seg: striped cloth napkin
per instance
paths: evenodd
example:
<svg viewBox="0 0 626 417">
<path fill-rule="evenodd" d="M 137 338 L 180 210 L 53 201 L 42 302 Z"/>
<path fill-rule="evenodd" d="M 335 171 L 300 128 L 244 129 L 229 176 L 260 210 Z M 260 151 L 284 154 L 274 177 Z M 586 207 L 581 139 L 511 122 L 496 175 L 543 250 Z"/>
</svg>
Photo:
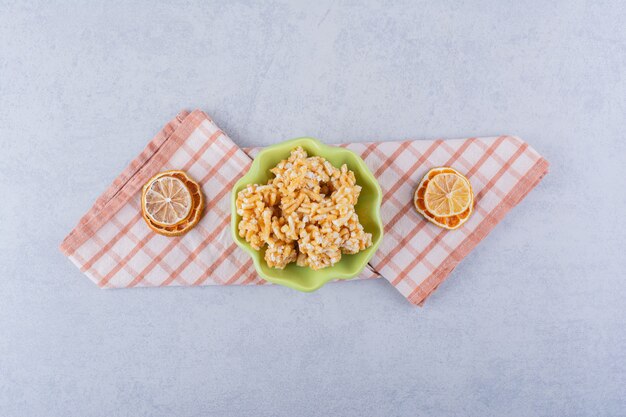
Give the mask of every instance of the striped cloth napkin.
<svg viewBox="0 0 626 417">
<path fill-rule="evenodd" d="M 261 285 L 267 283 L 256 274 L 249 256 L 235 244 L 230 234 L 230 190 L 239 177 L 246 172 L 258 148 L 239 148 L 203 111 L 183 111 L 162 129 L 95 203 L 61 244 L 61 251 L 100 288 L 125 288 L 155 286 L 238 285 Z M 377 178 L 383 190 L 382 216 L 385 229 L 383 242 L 360 278 L 385 278 L 413 304 L 421 304 L 449 274 L 460 261 L 485 237 L 510 209 L 522 200 L 547 172 L 549 163 L 521 139 L 510 136 L 453 140 L 381 142 L 341 144 L 361 156 Z M 207 205 L 204 216 L 194 229 L 180 237 L 166 237 L 152 232 L 142 219 L 140 199 L 142 185 L 157 172 L 181 168 L 202 185 Z M 466 174 L 475 192 L 475 212 L 465 225 L 455 231 L 446 231 L 424 220 L 413 208 L 413 192 L 424 174 L 435 166 L 451 166 Z"/>
</svg>

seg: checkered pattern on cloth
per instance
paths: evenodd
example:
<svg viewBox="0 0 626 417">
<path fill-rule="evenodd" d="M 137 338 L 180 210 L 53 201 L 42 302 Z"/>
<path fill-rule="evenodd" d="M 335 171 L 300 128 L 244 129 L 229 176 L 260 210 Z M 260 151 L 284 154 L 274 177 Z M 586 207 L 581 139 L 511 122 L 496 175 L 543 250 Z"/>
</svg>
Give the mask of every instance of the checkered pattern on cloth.
<svg viewBox="0 0 626 417">
<path fill-rule="evenodd" d="M 202 112 L 197 110 L 191 113 L 182 112 L 160 132 L 99 199 L 62 243 L 61 249 L 81 271 L 102 288 L 127 288 L 139 286 L 266 284 L 255 272 L 250 257 L 235 244 L 230 234 L 230 190 L 238 178 L 245 173 L 258 149 L 241 149 Z M 359 278 L 385 278 L 412 303 L 419 304 L 442 282 L 460 261 L 547 173 L 549 163 L 517 137 L 501 136 L 492 138 L 474 138 L 453 140 L 381 142 L 342 144 L 361 156 L 377 178 L 383 191 L 382 214 L 386 234 L 369 266 Z M 154 233 L 147 227 L 140 213 L 141 186 L 155 174 L 168 169 L 183 169 L 202 185 L 207 205 L 204 216 L 195 228 L 183 236 L 171 238 Z M 474 188 L 476 205 L 474 214 L 459 230 L 449 232 L 428 222 L 413 209 L 413 191 L 423 176 L 431 167 L 451 166 L 466 174 Z"/>
</svg>

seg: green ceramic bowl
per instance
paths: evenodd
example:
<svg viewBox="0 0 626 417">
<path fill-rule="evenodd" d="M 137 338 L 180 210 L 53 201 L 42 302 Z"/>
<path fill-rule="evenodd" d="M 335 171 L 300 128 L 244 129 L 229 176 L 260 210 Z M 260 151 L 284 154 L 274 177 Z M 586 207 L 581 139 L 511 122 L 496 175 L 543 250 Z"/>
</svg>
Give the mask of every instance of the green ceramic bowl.
<svg viewBox="0 0 626 417">
<path fill-rule="evenodd" d="M 231 195 L 231 230 L 235 242 L 251 256 L 258 274 L 267 281 L 302 291 L 308 292 L 316 290 L 329 281 L 335 279 L 350 279 L 360 274 L 376 251 L 383 237 L 383 227 L 380 212 L 382 191 L 374 176 L 361 158 L 353 152 L 343 148 L 324 145 L 316 139 L 306 137 L 291 140 L 265 148 L 255 158 L 248 172 L 234 184 Z M 340 261 L 334 265 L 317 271 L 291 263 L 283 270 L 268 267 L 264 259 L 264 252 L 255 250 L 242 238 L 238 235 L 238 224 L 241 218 L 236 211 L 236 201 L 237 193 L 249 184 L 265 184 L 273 175 L 269 170 L 282 160 L 288 158 L 290 151 L 300 145 L 310 156 L 322 156 L 338 168 L 344 163 L 355 173 L 356 181 L 362 188 L 358 202 L 355 208 L 365 231 L 372 234 L 372 247 L 353 255 L 343 255 Z"/>
</svg>

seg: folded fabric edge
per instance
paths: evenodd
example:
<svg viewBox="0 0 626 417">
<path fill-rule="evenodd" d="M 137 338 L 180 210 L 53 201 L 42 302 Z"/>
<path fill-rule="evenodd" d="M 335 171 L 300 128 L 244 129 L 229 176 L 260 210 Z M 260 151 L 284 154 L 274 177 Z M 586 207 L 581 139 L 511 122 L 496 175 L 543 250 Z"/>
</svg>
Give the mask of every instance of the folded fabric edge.
<svg viewBox="0 0 626 417">
<path fill-rule="evenodd" d="M 169 159 L 187 136 L 205 120 L 211 120 L 204 112 L 197 110 L 191 112 L 183 110 L 157 133 L 144 149 L 125 169 L 101 195 L 85 215 L 81 218 L 76 226 L 65 238 L 60 246 L 60 251 L 68 257 L 101 227 L 137 192 L 156 170 L 160 169 Z"/>
<path fill-rule="evenodd" d="M 549 170 L 549 162 L 541 156 L 527 173 L 502 201 L 481 223 L 474 232 L 467 237 L 438 269 L 434 273 L 421 283 L 416 288 L 407 298 L 412 304 L 422 307 L 426 300 L 449 275 L 465 256 L 467 256 L 493 229 L 506 215 L 509 211 L 523 200 L 539 183 Z"/>
</svg>

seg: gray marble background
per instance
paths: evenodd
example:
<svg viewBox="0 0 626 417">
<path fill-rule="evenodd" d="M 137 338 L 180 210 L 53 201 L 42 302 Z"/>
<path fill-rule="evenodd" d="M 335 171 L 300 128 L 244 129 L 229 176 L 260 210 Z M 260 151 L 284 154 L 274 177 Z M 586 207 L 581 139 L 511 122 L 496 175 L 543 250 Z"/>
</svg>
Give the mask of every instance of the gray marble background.
<svg viewBox="0 0 626 417">
<path fill-rule="evenodd" d="M 0 416 L 622 416 L 626 415 L 626 138 L 626 4 L 622 1 L 454 1 L 240 2 L 66 2 L 0 0 Z M 514 134 L 524 138 L 551 162 L 551 173 L 461 264 L 421 310 L 410 306 L 385 280 L 332 284 L 310 295 L 279 287 L 181 288 L 101 291 L 61 255 L 57 245 L 92 203 L 162 125 L 182 108 L 205 110 L 240 145 L 264 145 L 308 134 L 328 142 Z"/>
</svg>

